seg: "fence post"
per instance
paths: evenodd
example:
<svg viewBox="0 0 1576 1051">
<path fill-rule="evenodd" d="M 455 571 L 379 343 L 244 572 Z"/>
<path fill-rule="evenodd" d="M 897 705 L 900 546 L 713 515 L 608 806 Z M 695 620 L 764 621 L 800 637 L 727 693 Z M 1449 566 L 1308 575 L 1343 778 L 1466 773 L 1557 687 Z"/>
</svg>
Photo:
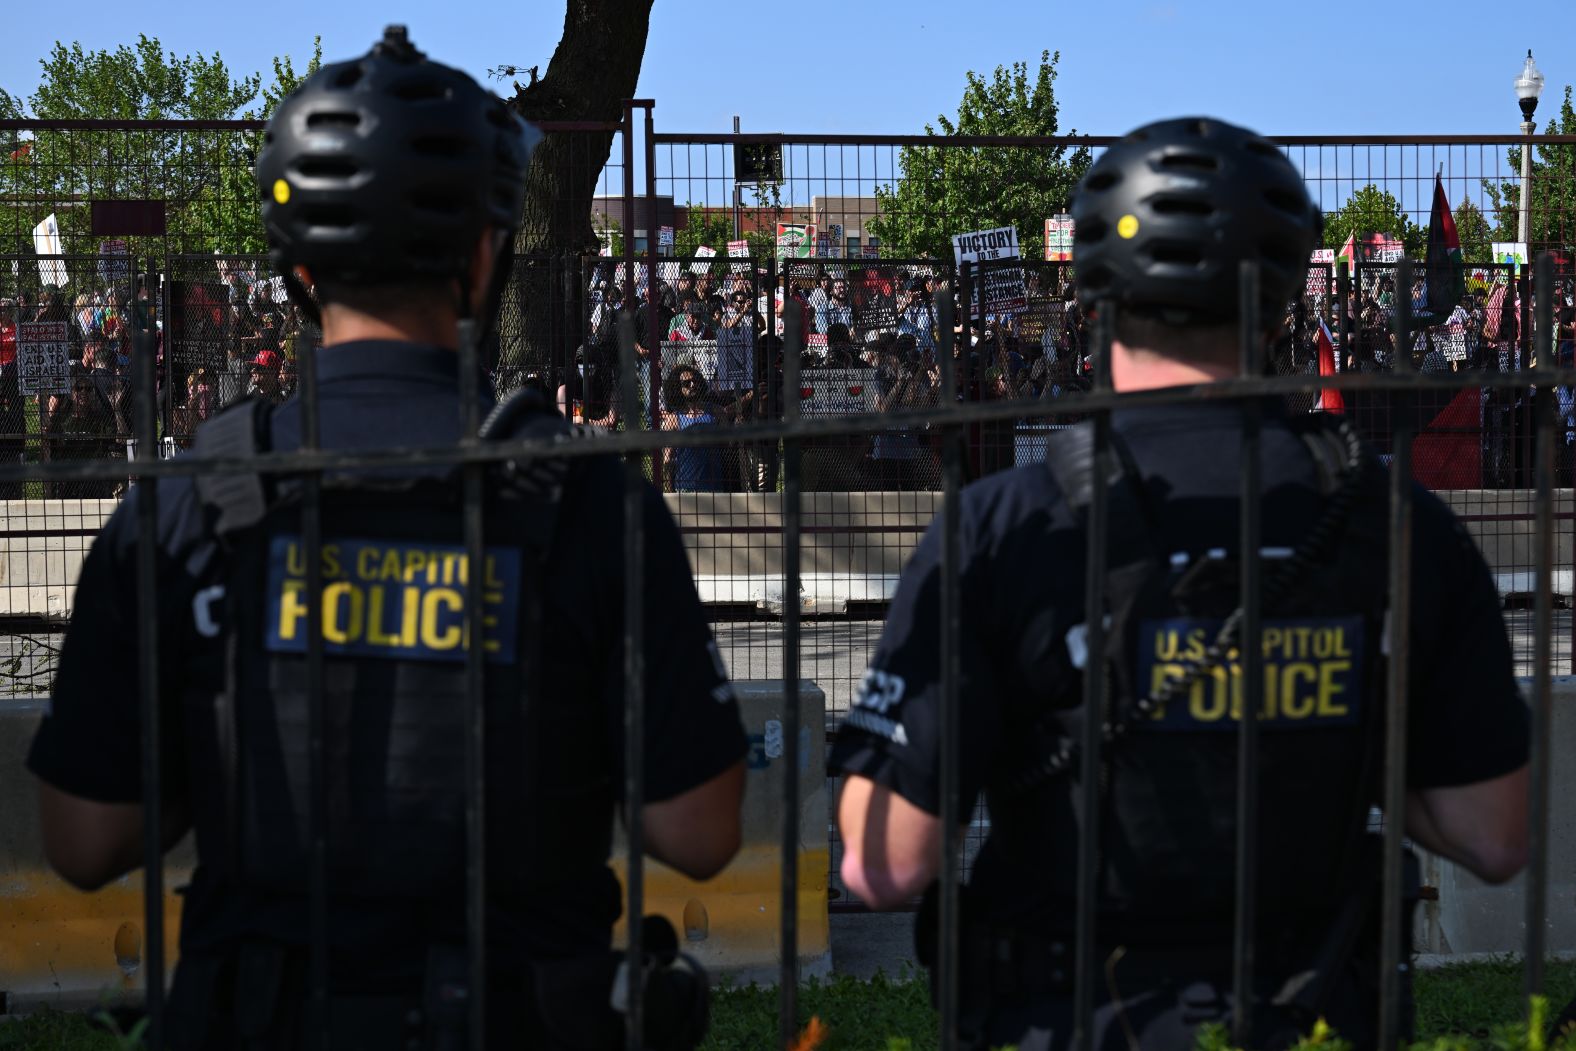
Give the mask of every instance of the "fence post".
<svg viewBox="0 0 1576 1051">
<path fill-rule="evenodd" d="M 140 477 L 137 489 L 138 534 L 136 561 L 143 799 L 143 883 L 146 950 L 143 958 L 148 1048 L 161 1051 L 164 1037 L 165 963 L 163 891 L 163 764 L 157 601 L 158 492 L 156 478 Z M 139 445 L 156 462 L 157 410 L 154 388 L 155 367 L 151 332 L 133 330 L 133 338 L 141 342 L 141 353 L 134 353 L 137 381 L 135 422 Z"/>
<path fill-rule="evenodd" d="M 960 942 L 959 885 L 962 870 L 954 834 L 961 823 L 959 682 L 961 675 L 961 571 L 959 545 L 960 523 L 959 494 L 962 483 L 962 429 L 954 425 L 942 426 L 942 514 L 940 662 L 940 734 L 941 850 L 938 949 L 938 994 L 942 1028 L 941 1051 L 953 1051 L 958 1045 Z M 948 321 L 940 335 L 941 399 L 946 413 L 956 413 L 957 376 L 951 327 L 950 288 L 947 289 L 945 313 Z M 971 264 L 964 262 L 965 274 Z"/>
<path fill-rule="evenodd" d="M 784 441 L 782 509 L 783 609 L 783 826 L 781 832 L 779 1035 L 781 1046 L 790 1047 L 797 1034 L 797 944 L 800 819 L 800 715 L 799 692 L 800 664 L 800 554 L 802 511 L 800 484 L 800 443 L 795 437 Z M 784 423 L 792 427 L 800 421 L 800 358 L 805 344 L 803 305 L 784 298 Z"/>
</svg>

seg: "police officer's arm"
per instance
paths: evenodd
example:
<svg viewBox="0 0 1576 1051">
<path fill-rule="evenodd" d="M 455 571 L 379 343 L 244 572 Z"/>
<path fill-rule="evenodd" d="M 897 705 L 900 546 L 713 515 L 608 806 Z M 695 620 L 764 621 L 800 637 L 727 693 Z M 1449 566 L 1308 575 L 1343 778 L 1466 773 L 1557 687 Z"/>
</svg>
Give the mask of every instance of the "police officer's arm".
<svg viewBox="0 0 1576 1051">
<path fill-rule="evenodd" d="M 640 819 L 648 854 L 694 879 L 707 879 L 720 871 L 737 852 L 742 836 L 741 812 L 747 744 L 736 701 L 704 613 L 677 528 L 661 496 L 647 486 L 644 515 L 646 544 L 644 601 L 645 667 L 645 797 Z M 617 762 L 622 765 L 622 661 L 612 660 L 608 672 L 610 715 L 617 737 Z M 616 623 L 605 637 L 616 640 L 623 635 Z"/>
<path fill-rule="evenodd" d="M 104 803 L 76 796 L 40 780 L 38 806 L 45 858 L 59 876 L 82 891 L 94 891 L 143 864 L 144 806 L 139 803 Z M 165 851 L 176 845 L 190 825 L 182 807 L 167 805 L 162 826 Z"/>
<path fill-rule="evenodd" d="M 995 623 L 996 603 L 988 583 L 998 552 L 989 527 L 974 520 L 973 509 L 992 500 L 991 481 L 972 488 L 964 504 L 959 549 L 966 554 L 961 574 L 963 608 L 977 613 L 960 639 L 960 740 L 940 740 L 940 615 L 939 527 L 933 522 L 902 575 L 875 656 L 841 729 L 828 765 L 844 772 L 844 785 L 838 804 L 838 826 L 843 845 L 841 875 L 847 887 L 873 908 L 894 908 L 917 896 L 937 876 L 946 835 L 941 820 L 939 771 L 942 746 L 960 750 L 960 821 L 966 822 L 1001 734 L 1000 697 L 1005 686 L 986 650 L 989 642 L 1002 636 Z"/>
<path fill-rule="evenodd" d="M 1529 768 L 1525 766 L 1504 776 L 1466 786 L 1433 788 L 1408 793 L 1405 829 L 1408 836 L 1426 849 L 1458 863 L 1489 883 L 1501 883 L 1517 875 L 1528 861 L 1528 800 Z"/>
<path fill-rule="evenodd" d="M 671 799 L 645 804 L 642 813 L 642 827 L 645 838 L 646 853 L 693 879 L 706 880 L 720 872 L 738 851 L 742 836 L 740 809 L 743 796 L 745 770 L 741 760 L 700 786 Z"/>
<path fill-rule="evenodd" d="M 876 910 L 898 907 L 921 894 L 940 872 L 942 836 L 940 820 L 887 787 L 859 775 L 846 776 L 838 805 L 838 828 L 843 843 L 842 882 L 864 903 Z"/>
<path fill-rule="evenodd" d="M 1437 496 L 1417 488 L 1414 505 L 1412 694 L 1409 705 L 1407 834 L 1430 851 L 1457 862 L 1487 882 L 1508 880 L 1525 865 L 1527 856 L 1527 807 L 1530 716 L 1513 674 L 1514 666 L 1495 582 L 1474 541 Z"/>
</svg>

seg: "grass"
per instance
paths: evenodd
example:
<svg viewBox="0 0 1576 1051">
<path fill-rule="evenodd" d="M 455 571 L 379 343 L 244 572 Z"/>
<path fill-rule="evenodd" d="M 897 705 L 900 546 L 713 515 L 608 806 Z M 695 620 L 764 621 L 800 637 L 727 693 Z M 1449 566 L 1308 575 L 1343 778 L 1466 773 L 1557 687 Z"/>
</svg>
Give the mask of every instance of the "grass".
<svg viewBox="0 0 1576 1051">
<path fill-rule="evenodd" d="M 927 986 L 919 976 L 906 973 L 893 980 L 879 976 L 869 982 L 841 976 L 806 983 L 799 994 L 800 1019 L 818 1018 L 826 1033 L 816 1051 L 929 1051 L 937 1046 L 935 1012 L 930 1008 Z M 1462 1051 L 1490 1051 L 1499 1046 L 1493 1041 L 1494 1029 L 1524 1016 L 1520 962 L 1508 959 L 1459 965 L 1417 974 L 1417 1037 L 1427 1042 L 1443 1037 L 1459 1038 Z M 711 1029 L 702 1051 L 735 1051 L 776 1046 L 777 1004 L 775 987 L 745 986 L 714 990 Z M 25 1019 L 0 1022 L 0 1051 L 122 1051 L 137 1045 L 84 1015 L 45 1011 Z M 1576 963 L 1551 963 L 1546 972 L 1545 988 L 1551 1017 L 1576 995 Z"/>
</svg>

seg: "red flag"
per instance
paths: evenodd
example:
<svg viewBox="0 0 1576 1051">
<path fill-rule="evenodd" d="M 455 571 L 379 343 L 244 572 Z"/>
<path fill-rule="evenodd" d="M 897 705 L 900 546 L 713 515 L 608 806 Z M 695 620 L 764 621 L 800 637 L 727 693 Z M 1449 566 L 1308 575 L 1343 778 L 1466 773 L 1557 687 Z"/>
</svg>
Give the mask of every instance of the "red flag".
<svg viewBox="0 0 1576 1051">
<path fill-rule="evenodd" d="M 1337 373 L 1333 341 L 1326 325 L 1320 320 L 1317 342 L 1319 370 L 1320 376 L 1333 376 Z M 1345 411 L 1344 400 L 1339 390 L 1321 390 L 1315 410 L 1343 414 Z"/>
</svg>

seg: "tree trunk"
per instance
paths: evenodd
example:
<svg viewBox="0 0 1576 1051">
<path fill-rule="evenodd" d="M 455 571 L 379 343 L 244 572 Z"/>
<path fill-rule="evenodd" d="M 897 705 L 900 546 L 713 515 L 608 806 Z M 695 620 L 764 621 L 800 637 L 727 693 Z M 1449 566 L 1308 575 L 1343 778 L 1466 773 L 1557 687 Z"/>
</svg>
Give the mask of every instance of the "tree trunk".
<svg viewBox="0 0 1576 1051">
<path fill-rule="evenodd" d="M 534 369 L 566 364 L 566 357 L 584 336 L 584 266 L 577 263 L 566 269 L 564 257 L 595 256 L 598 246 L 591 219 L 591 202 L 614 139 L 613 132 L 562 132 L 548 134 L 536 151 L 528 181 L 521 228 L 516 240 L 516 279 L 500 313 L 500 364 Z M 563 34 L 544 75 L 525 86 L 517 84 L 511 106 L 528 121 L 618 121 L 623 117 L 623 102 L 634 95 L 647 38 L 652 0 L 568 0 Z"/>
</svg>

